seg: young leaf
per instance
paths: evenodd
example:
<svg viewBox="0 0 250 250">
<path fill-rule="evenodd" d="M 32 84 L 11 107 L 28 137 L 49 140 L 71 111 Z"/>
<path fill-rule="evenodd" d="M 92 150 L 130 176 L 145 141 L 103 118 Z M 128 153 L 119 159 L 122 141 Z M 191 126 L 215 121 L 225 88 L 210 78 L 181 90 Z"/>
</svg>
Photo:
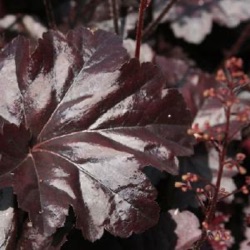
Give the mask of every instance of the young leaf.
<svg viewBox="0 0 250 250">
<path fill-rule="evenodd" d="M 72 206 L 77 217 L 76 226 L 82 230 L 84 237 L 92 241 L 101 237 L 105 229 L 115 235 L 126 237 L 134 232 L 139 233 L 157 223 L 159 209 L 155 201 L 156 191 L 141 170 L 144 166 L 149 165 L 176 175 L 178 166 L 176 157 L 191 154 L 191 139 L 185 134 L 190 122 L 190 115 L 180 94 L 174 89 L 165 89 L 165 81 L 158 68 L 149 63 L 141 64 L 135 59 L 127 61 L 128 56 L 119 37 L 103 31 L 94 32 L 80 27 L 65 36 L 57 32 L 49 32 L 43 36 L 34 52 L 30 53 L 27 39 L 19 38 L 5 48 L 0 56 L 1 75 L 0 86 L 1 95 L 0 104 L 0 122 L 1 126 L 0 143 L 1 160 L 0 165 L 0 187 L 12 186 L 17 197 L 19 207 L 28 212 L 34 231 L 39 235 L 44 235 L 46 239 L 59 227 L 63 226 L 70 205 Z"/>
</svg>

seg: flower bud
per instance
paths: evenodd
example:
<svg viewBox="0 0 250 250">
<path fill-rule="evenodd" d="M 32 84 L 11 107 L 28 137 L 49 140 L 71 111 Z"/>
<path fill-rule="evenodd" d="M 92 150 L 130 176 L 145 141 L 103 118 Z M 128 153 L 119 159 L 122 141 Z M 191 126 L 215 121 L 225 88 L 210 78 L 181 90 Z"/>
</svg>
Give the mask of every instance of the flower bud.
<svg viewBox="0 0 250 250">
<path fill-rule="evenodd" d="M 240 162 L 242 162 L 246 157 L 246 155 L 242 153 L 238 153 L 236 156 L 236 160 Z"/>
<path fill-rule="evenodd" d="M 243 175 L 247 173 L 246 169 L 244 167 L 240 166 L 239 169 L 239 173 Z"/>
</svg>

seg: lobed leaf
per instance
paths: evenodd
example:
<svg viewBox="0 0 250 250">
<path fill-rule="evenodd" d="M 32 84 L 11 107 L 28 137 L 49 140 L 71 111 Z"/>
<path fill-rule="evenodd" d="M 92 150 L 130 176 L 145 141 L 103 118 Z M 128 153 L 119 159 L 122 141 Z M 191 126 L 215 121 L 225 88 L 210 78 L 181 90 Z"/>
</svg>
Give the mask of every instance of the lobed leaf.
<svg viewBox="0 0 250 250">
<path fill-rule="evenodd" d="M 20 37 L 6 47 L 0 55 L 0 71 L 1 75 L 0 86 L 1 95 L 0 104 L 0 122 L 1 126 L 0 143 L 0 187 L 12 186 L 17 197 L 19 207 L 28 212 L 33 229 L 26 229 L 32 233 L 30 239 L 37 249 L 42 249 L 56 229 L 63 226 L 71 205 L 77 217 L 76 226 L 82 230 L 84 237 L 92 241 L 101 237 L 105 229 L 114 235 L 125 237 L 145 230 L 157 222 L 159 209 L 156 201 L 156 191 L 141 170 L 145 165 L 150 165 L 175 175 L 179 169 L 176 157 L 192 154 L 191 139 L 185 134 L 191 119 L 182 97 L 176 89 L 165 89 L 165 81 L 158 68 L 150 63 L 140 64 L 136 59 L 128 60 L 128 56 L 119 37 L 103 31 L 94 32 L 79 27 L 65 36 L 58 32 L 50 31 L 43 36 L 34 52 L 30 52 L 28 40 Z M 39 234 L 39 242 L 34 242 L 33 233 Z M 26 240 L 30 237 L 24 236 Z"/>
<path fill-rule="evenodd" d="M 176 37 L 185 39 L 188 42 L 196 44 L 200 44 L 204 39 L 212 30 L 213 22 L 215 22 L 226 27 L 231 28 L 238 26 L 242 22 L 246 21 L 250 19 L 250 2 L 247 0 L 200 0 L 184 0 L 177 2 L 165 17 L 163 21 L 171 21 L 171 27 L 175 33 Z M 154 7 L 155 11 L 154 15 L 157 17 L 166 4 L 166 0 L 155 0 Z"/>
</svg>

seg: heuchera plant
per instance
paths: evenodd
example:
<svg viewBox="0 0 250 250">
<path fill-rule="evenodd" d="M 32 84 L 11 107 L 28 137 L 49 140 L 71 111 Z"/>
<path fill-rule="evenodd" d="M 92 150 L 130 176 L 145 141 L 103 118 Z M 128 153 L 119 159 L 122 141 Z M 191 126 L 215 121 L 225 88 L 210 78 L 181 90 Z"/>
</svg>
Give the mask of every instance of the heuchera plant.
<svg viewBox="0 0 250 250">
<path fill-rule="evenodd" d="M 223 10 L 233 2 L 239 11 L 250 3 L 246 0 L 236 1 L 224 0 L 158 1 L 140 0 L 137 22 L 134 58 L 130 57 L 121 38 L 115 34 L 101 30 L 78 27 L 64 34 L 57 31 L 50 1 L 44 1 L 49 23 L 54 29 L 44 34 L 34 47 L 30 40 L 20 36 L 8 43 L 0 52 L 0 248 L 9 250 L 18 249 L 47 250 L 63 249 L 73 230 L 79 229 L 84 239 L 94 242 L 107 235 L 124 238 L 143 233 L 150 236 L 161 234 L 166 250 L 209 249 L 228 250 L 234 242 L 233 233 L 226 227 L 231 215 L 220 208 L 237 193 L 249 194 L 250 182 L 249 171 L 243 166 L 247 156 L 238 150 L 230 151 L 234 142 L 242 139 L 242 130 L 250 124 L 250 102 L 244 95 L 249 93 L 249 77 L 244 73 L 242 59 L 230 58 L 214 77 L 194 67 L 192 62 L 181 57 L 167 59 L 163 56 L 155 56 L 152 50 L 152 62 L 140 63 L 141 41 L 150 38 L 156 27 L 162 21 L 169 21 L 176 35 L 194 43 L 199 43 L 211 30 L 212 20 L 231 27 L 250 17 L 249 12 L 235 17 L 233 24 Z M 101 1 L 90 1 L 85 4 L 85 13 L 98 11 L 97 5 L 109 6 L 111 11 L 102 13 L 104 21 L 112 15 L 112 30 L 121 35 L 129 33 L 124 24 L 124 16 L 119 17 L 119 5 L 128 15 L 129 7 L 137 6 L 138 2 L 133 0 L 128 2 L 111 0 L 108 5 Z M 208 27 L 194 37 L 192 32 L 187 32 L 193 23 L 200 25 L 202 19 Z M 167 189 L 168 197 L 179 192 L 183 203 L 168 202 L 161 189 Z M 146 11 L 151 6 L 151 16 L 158 16 L 143 30 Z M 236 188 L 232 179 L 236 174 L 243 175 L 245 180 Z M 232 50 L 237 51 L 247 33 L 247 28 Z M 205 153 L 198 162 L 199 153 L 193 154 L 201 144 Z M 245 211 L 245 226 L 249 225 L 249 206 Z M 249 139 L 242 144 L 248 149 Z M 151 177 L 147 167 L 156 174 Z M 243 248 L 248 245 L 247 240 L 242 243 Z M 158 179 L 165 178 L 164 186 Z M 185 172 L 185 159 L 189 170 Z M 180 91 L 172 87 L 180 87 Z"/>
<path fill-rule="evenodd" d="M 1 124 L 0 147 L 1 151 L 0 174 L 0 188 L 12 187 L 17 199 L 18 207 L 29 213 L 29 225 L 36 234 L 39 241 L 31 237 L 28 241 L 19 243 L 25 250 L 36 244 L 38 249 L 44 249 L 48 239 L 56 232 L 57 228 L 63 227 L 70 205 L 76 216 L 76 227 L 81 229 L 85 238 L 94 241 L 102 236 L 104 229 L 117 236 L 127 237 L 132 233 L 142 232 L 156 223 L 159 215 L 159 208 L 156 202 L 156 191 L 141 171 L 144 166 L 150 165 L 162 171 L 166 171 L 171 174 L 177 174 L 178 164 L 176 157 L 192 154 L 191 139 L 186 133 L 191 121 L 190 116 L 182 97 L 176 89 L 165 89 L 164 79 L 158 68 L 150 63 L 141 64 L 135 59 L 129 60 L 126 52 L 122 45 L 121 40 L 114 35 L 101 31 L 93 32 L 79 27 L 65 36 L 58 32 L 45 33 L 34 52 L 30 52 L 28 39 L 17 38 L 1 52 L 1 82 L 0 86 L 1 98 L 0 106 Z"/>
</svg>

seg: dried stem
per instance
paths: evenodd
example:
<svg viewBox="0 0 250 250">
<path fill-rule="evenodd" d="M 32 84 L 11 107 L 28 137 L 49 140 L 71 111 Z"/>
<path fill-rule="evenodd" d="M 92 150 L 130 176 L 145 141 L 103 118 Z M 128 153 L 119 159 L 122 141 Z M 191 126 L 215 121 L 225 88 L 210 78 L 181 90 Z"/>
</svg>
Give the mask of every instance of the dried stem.
<svg viewBox="0 0 250 250">
<path fill-rule="evenodd" d="M 111 12 L 111 16 L 113 20 L 114 30 L 117 35 L 119 35 L 119 28 L 118 19 L 119 21 L 118 5 L 117 0 L 109 0 Z"/>
<path fill-rule="evenodd" d="M 54 16 L 53 9 L 51 3 L 51 1 L 49 0 L 43 0 L 45 8 L 48 21 L 49 27 L 51 29 L 57 30 L 55 29 L 57 29 Z"/>
<path fill-rule="evenodd" d="M 170 0 L 170 1 L 162 11 L 160 14 L 154 21 L 150 23 L 143 33 L 143 39 L 145 39 L 149 37 L 156 27 L 167 13 L 168 13 L 171 8 L 178 0 Z"/>
<path fill-rule="evenodd" d="M 137 30 L 136 35 L 136 45 L 135 54 L 135 58 L 139 59 L 140 55 L 140 50 L 142 37 L 142 33 L 144 20 L 144 14 L 146 7 L 147 9 L 148 0 L 141 0 L 140 3 L 139 11 L 138 16 Z"/>
</svg>

